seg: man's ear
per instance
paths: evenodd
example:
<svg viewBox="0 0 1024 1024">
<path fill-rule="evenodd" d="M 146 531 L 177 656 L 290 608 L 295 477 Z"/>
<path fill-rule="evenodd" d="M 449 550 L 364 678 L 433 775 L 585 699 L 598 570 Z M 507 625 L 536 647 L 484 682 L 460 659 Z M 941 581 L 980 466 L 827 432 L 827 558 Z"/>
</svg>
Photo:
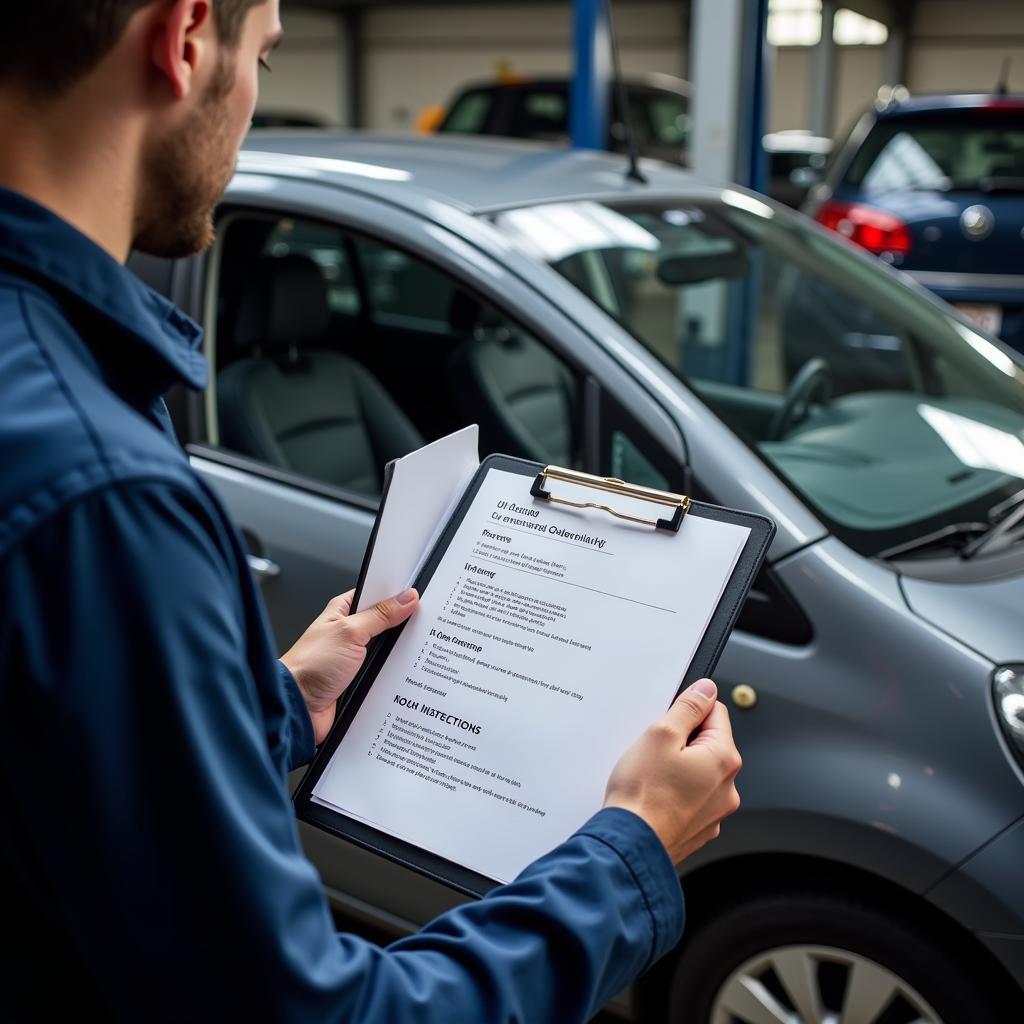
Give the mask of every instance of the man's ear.
<svg viewBox="0 0 1024 1024">
<path fill-rule="evenodd" d="M 209 29 L 211 16 L 211 0 L 170 0 L 161 6 L 162 10 L 153 26 L 150 45 L 150 56 L 155 66 L 165 77 L 175 99 L 183 99 L 193 88 L 197 68 L 210 49 Z"/>
</svg>

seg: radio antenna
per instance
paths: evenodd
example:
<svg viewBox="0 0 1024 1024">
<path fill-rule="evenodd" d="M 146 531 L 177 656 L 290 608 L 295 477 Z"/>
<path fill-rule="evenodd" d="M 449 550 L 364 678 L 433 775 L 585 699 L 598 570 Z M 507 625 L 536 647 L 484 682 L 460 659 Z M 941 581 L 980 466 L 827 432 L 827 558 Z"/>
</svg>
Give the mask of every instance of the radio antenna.
<svg viewBox="0 0 1024 1024">
<path fill-rule="evenodd" d="M 612 13 L 612 0 L 605 0 L 608 25 L 614 87 L 622 123 L 628 163 L 626 178 L 647 185 L 647 179 L 639 169 L 636 139 L 630 110 L 627 101 L 626 91 L 621 72 L 617 42 Z"/>
</svg>

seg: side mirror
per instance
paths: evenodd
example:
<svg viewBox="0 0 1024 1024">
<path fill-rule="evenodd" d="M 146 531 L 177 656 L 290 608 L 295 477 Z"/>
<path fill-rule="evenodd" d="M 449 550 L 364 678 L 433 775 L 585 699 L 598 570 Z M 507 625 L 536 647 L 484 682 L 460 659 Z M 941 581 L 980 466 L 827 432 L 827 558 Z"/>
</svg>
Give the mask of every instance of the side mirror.
<svg viewBox="0 0 1024 1024">
<path fill-rule="evenodd" d="M 745 276 L 749 271 L 751 265 L 744 249 L 732 248 L 724 251 L 698 251 L 672 254 L 659 259 L 657 266 L 657 277 L 663 283 L 670 286 L 679 286 L 695 284 L 718 279 L 731 279 Z"/>
</svg>

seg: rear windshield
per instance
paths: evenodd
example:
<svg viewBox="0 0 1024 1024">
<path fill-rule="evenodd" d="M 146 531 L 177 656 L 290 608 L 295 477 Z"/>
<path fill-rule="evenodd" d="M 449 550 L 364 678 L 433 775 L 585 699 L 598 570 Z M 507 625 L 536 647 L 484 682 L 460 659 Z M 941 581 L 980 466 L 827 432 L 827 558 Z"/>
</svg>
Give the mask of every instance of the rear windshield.
<svg viewBox="0 0 1024 1024">
<path fill-rule="evenodd" d="M 870 193 L 911 190 L 946 191 L 962 190 L 983 191 L 1008 189 L 1024 191 L 1024 108 L 981 108 L 968 112 L 961 111 L 879 122 L 871 131 L 852 161 L 846 177 L 847 183 Z"/>
</svg>

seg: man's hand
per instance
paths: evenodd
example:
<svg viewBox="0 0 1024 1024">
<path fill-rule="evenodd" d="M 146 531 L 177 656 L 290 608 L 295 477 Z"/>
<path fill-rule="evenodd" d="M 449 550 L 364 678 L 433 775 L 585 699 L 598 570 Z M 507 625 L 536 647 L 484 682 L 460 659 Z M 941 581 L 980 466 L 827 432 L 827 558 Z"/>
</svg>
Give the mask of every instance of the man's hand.
<svg viewBox="0 0 1024 1024">
<path fill-rule="evenodd" d="M 332 599 L 325 609 L 281 659 L 294 677 L 305 701 L 313 725 L 316 744 L 320 744 L 326 737 L 334 721 L 337 700 L 354 678 L 365 658 L 367 645 L 372 638 L 408 619 L 418 606 L 418 594 L 410 588 L 393 598 L 382 601 L 366 610 L 350 615 L 354 590 Z"/>
<path fill-rule="evenodd" d="M 631 810 L 646 821 L 660 838 L 676 864 L 718 836 L 722 819 L 738 810 L 740 801 L 734 782 L 743 762 L 734 744 L 727 708 L 715 700 L 717 690 L 713 681 L 702 678 L 681 693 L 669 710 L 643 733 L 620 758 L 608 782 L 604 804 Z M 689 736 L 700 726 L 700 732 L 688 743 Z"/>
</svg>

